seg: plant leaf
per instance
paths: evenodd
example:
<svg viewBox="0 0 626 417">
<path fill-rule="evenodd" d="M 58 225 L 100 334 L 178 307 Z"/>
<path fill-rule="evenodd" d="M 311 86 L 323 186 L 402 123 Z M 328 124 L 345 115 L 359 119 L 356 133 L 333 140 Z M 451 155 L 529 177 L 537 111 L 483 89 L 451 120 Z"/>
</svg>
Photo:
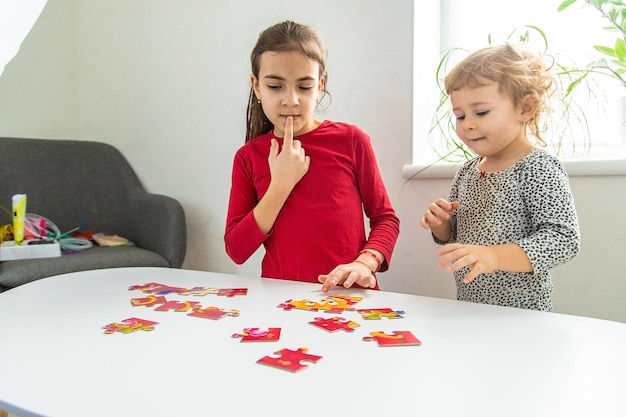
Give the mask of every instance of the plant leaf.
<svg viewBox="0 0 626 417">
<path fill-rule="evenodd" d="M 623 38 L 619 38 L 616 40 L 615 47 L 615 52 L 616 56 L 620 61 L 624 61 L 626 58 L 626 45 Z"/>
<path fill-rule="evenodd" d="M 607 55 L 614 57 L 616 57 L 617 56 L 615 51 L 614 49 L 609 47 L 596 45 L 594 48 L 595 49 L 604 54 Z"/>
<path fill-rule="evenodd" d="M 620 67 L 626 68 L 626 62 L 624 60 L 616 61 L 618 60 L 614 60 L 610 62 Z M 619 69 L 616 70 L 619 71 Z"/>
<path fill-rule="evenodd" d="M 560 4 L 557 10 L 559 12 L 570 6 L 572 4 L 576 2 L 578 0 L 567 0 Z"/>
<path fill-rule="evenodd" d="M 580 78 L 576 80 L 568 85 L 566 92 L 566 96 L 570 94 L 574 88 L 582 82 L 582 78 Z"/>
</svg>

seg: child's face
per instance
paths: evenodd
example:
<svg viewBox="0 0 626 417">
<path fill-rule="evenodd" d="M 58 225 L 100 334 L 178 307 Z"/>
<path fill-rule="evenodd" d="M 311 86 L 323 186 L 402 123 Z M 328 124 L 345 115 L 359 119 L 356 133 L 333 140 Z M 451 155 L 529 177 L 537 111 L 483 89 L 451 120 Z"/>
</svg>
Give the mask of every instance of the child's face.
<svg viewBox="0 0 626 417">
<path fill-rule="evenodd" d="M 497 158 L 518 150 L 522 147 L 527 147 L 529 143 L 526 139 L 524 122 L 521 107 L 515 107 L 512 98 L 503 95 L 499 90 L 499 84 L 495 82 L 490 84 L 474 88 L 465 87 L 451 92 L 450 97 L 456 121 L 456 132 L 460 139 L 473 151 L 480 156 Z"/>
<path fill-rule="evenodd" d="M 251 80 L 256 97 L 261 103 L 264 113 L 273 124 L 275 137 L 284 137 L 285 120 L 289 116 L 293 116 L 293 124 L 294 136 L 301 135 L 315 129 L 319 123 L 314 119 L 313 115 L 317 102 L 318 96 L 324 85 L 324 80 L 319 78 L 319 64 L 299 52 L 264 52 L 260 58 L 259 79 L 252 75 Z"/>
</svg>

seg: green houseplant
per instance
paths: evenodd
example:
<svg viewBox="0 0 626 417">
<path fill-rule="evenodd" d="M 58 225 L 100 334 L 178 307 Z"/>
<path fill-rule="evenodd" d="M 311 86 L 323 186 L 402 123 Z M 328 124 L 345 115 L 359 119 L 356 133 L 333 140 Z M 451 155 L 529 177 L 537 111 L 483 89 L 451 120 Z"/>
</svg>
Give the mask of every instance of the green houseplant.
<svg viewBox="0 0 626 417">
<path fill-rule="evenodd" d="M 597 45 L 593 47 L 601 54 L 600 58 L 590 63 L 587 68 L 581 71 L 581 76 L 585 77 L 589 74 L 600 74 L 609 76 L 620 82 L 623 87 L 626 87 L 626 79 L 623 77 L 626 72 L 626 4 L 621 0 L 582 0 L 589 6 L 602 16 L 609 24 L 601 29 L 616 35 L 614 44 L 610 46 L 602 45 Z M 580 0 L 566 0 L 559 6 L 558 11 L 561 12 Z"/>
<path fill-rule="evenodd" d="M 519 27 L 512 31 L 504 41 L 532 49 L 545 57 L 552 67 L 559 89 L 552 103 L 553 110 L 549 123 L 549 135 L 552 139 L 550 145 L 556 154 L 567 156 L 583 153 L 591 148 L 591 134 L 586 114 L 589 109 L 581 107 L 579 103 L 592 104 L 601 108 L 605 107 L 603 87 L 598 84 L 599 79 L 609 77 L 618 82 L 620 86 L 626 87 L 625 75 L 626 71 L 626 4 L 620 0 L 580 0 L 589 6 L 589 10 L 599 14 L 608 21 L 609 25 L 598 29 L 607 31 L 615 34 L 615 44 L 610 46 L 599 45 L 594 47 L 601 57 L 583 66 L 577 64 L 567 56 L 550 50 L 549 37 L 540 27 L 530 25 Z M 470 51 L 454 46 L 444 52 L 436 70 L 436 77 L 439 95 L 431 123 L 429 135 L 430 147 L 440 158 L 432 163 L 442 162 L 460 163 L 475 155 L 456 137 L 454 118 L 450 108 L 448 96 L 444 88 L 443 80 L 454 60 L 460 54 L 466 54 Z M 563 12 L 579 0 L 567 0 L 558 7 L 558 12 Z M 565 139 L 575 131 L 578 145 Z M 493 40 L 489 34 L 489 44 Z"/>
</svg>

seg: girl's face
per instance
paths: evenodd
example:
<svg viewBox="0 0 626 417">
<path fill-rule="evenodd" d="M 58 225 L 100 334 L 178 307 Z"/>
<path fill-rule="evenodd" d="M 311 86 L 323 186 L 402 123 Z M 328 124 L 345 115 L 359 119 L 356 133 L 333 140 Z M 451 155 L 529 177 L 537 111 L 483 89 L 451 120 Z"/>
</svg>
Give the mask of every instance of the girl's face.
<svg viewBox="0 0 626 417">
<path fill-rule="evenodd" d="M 285 121 L 288 116 L 293 116 L 293 123 L 294 137 L 313 131 L 321 122 L 314 119 L 313 115 L 319 94 L 323 87 L 325 80 L 319 78 L 319 64 L 315 61 L 310 59 L 300 52 L 293 51 L 291 52 L 265 52 L 260 56 L 259 77 L 251 76 L 251 83 L 257 99 L 261 101 L 261 105 L 266 116 L 274 124 L 274 135 L 278 137 L 284 137 Z"/>
<path fill-rule="evenodd" d="M 512 98 L 503 96 L 499 89 L 499 83 L 495 82 L 490 84 L 474 88 L 465 87 L 451 92 L 450 97 L 456 121 L 456 132 L 461 140 L 478 155 L 496 160 L 512 156 L 529 149 L 530 142 L 526 138 L 525 122 L 529 119 L 528 112 L 523 111 L 523 106 L 514 107 Z"/>
</svg>

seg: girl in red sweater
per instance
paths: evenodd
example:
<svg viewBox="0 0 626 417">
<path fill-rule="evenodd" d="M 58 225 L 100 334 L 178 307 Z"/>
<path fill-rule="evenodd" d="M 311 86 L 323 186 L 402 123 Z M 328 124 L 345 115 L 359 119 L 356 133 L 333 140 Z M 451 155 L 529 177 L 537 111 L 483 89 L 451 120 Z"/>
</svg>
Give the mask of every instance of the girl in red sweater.
<svg viewBox="0 0 626 417">
<path fill-rule="evenodd" d="M 322 292 L 328 292 L 335 284 L 349 288 L 354 284 L 367 288 L 378 288 L 375 272 L 387 270 L 399 232 L 399 220 L 392 207 L 378 167 L 370 139 L 361 129 L 351 124 L 315 119 L 314 113 L 320 101 L 326 94 L 326 49 L 321 37 L 313 27 L 286 21 L 263 30 L 251 55 L 251 89 L 247 112 L 247 135 L 245 144 L 238 150 L 234 158 L 231 190 L 224 238 L 227 254 L 238 264 L 243 264 L 262 244 L 265 249 L 261 273 L 263 277 L 322 283 Z M 369 220 L 369 232 L 366 236 L 364 213 Z"/>
</svg>

